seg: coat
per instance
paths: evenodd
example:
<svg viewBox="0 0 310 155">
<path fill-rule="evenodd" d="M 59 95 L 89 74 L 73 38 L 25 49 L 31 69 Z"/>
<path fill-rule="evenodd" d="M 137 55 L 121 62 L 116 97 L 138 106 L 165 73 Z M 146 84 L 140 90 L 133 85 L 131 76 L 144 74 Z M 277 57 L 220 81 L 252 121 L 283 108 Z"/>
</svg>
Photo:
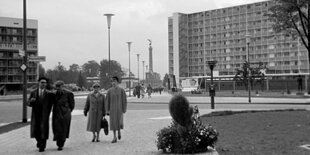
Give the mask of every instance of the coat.
<svg viewBox="0 0 310 155">
<path fill-rule="evenodd" d="M 69 138 L 70 127 L 71 119 L 71 112 L 73 111 L 75 104 L 74 97 L 73 93 L 69 91 L 64 89 L 61 93 L 56 92 L 55 97 L 55 101 L 53 109 L 52 122 L 52 127 L 54 135 L 54 139 L 52 140 L 64 140 L 67 138 Z"/>
<path fill-rule="evenodd" d="M 27 103 L 29 107 L 32 107 L 31 118 L 30 132 L 30 136 L 31 138 L 44 139 L 48 139 L 49 135 L 49 118 L 51 111 L 53 103 L 52 100 L 52 94 L 49 90 L 45 90 L 42 97 L 39 97 L 39 89 L 35 89 L 35 90 L 31 92 L 29 98 L 28 103 Z M 35 98 L 36 100 L 31 102 L 30 98 Z"/>
<path fill-rule="evenodd" d="M 84 108 L 84 113 L 88 113 L 87 130 L 87 131 L 94 132 L 99 132 L 101 128 L 101 121 L 103 117 L 104 115 L 105 117 L 105 104 L 104 99 L 105 101 L 105 96 L 99 92 L 97 98 L 96 96 L 93 91 L 92 93 L 88 94 Z"/>
<path fill-rule="evenodd" d="M 123 118 L 123 113 L 125 113 L 127 108 L 127 99 L 125 91 L 121 88 L 117 86 L 118 87 L 113 87 L 111 88 L 107 91 L 106 100 L 107 111 L 110 115 L 110 130 L 118 130 L 123 129 L 124 125 Z"/>
</svg>

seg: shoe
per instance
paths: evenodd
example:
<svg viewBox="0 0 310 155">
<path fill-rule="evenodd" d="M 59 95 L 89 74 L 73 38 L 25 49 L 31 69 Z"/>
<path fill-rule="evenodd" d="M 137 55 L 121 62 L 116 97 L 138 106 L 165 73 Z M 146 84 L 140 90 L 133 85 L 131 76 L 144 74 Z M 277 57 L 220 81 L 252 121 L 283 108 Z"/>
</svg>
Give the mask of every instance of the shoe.
<svg viewBox="0 0 310 155">
<path fill-rule="evenodd" d="M 96 142 L 100 142 L 99 138 L 98 140 L 97 138 Z"/>
<path fill-rule="evenodd" d="M 46 150 L 44 148 L 40 148 L 39 151 L 40 152 L 44 152 Z"/>
<path fill-rule="evenodd" d="M 63 149 L 63 147 L 58 147 L 58 151 L 62 151 Z"/>
<path fill-rule="evenodd" d="M 95 139 L 92 139 L 92 142 L 95 142 Z"/>
<path fill-rule="evenodd" d="M 118 135 L 118 139 L 120 140 L 121 139 L 121 135 Z"/>
<path fill-rule="evenodd" d="M 117 141 L 116 137 L 115 139 L 113 139 L 111 143 L 116 143 Z"/>
</svg>

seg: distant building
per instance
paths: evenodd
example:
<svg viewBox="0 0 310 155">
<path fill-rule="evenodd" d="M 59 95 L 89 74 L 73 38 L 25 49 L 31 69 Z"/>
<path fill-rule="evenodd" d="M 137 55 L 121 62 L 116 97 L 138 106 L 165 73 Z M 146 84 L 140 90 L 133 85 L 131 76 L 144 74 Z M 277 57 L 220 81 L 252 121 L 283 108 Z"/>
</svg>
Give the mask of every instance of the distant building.
<svg viewBox="0 0 310 155">
<path fill-rule="evenodd" d="M 271 22 L 264 14 L 268 12 L 269 8 L 274 5 L 274 1 L 264 1 L 262 2 L 247 4 L 186 14 L 182 13 L 174 13 L 168 20 L 168 52 L 169 74 L 175 75 L 177 84 L 183 78 L 197 76 L 210 76 L 210 70 L 207 62 L 210 60 L 218 60 L 214 71 L 219 77 L 224 76 L 231 76 L 235 74 L 235 69 L 241 67 L 247 57 L 247 53 L 246 34 L 251 35 L 251 40 L 249 46 L 249 56 L 251 64 L 262 62 L 268 67 L 266 74 L 291 75 L 305 74 L 309 73 L 309 66 L 308 53 L 304 45 L 294 38 L 285 36 L 281 34 L 274 35 Z"/>
<path fill-rule="evenodd" d="M 23 19 L 16 18 L 0 17 L 0 86 L 5 85 L 8 90 L 13 90 L 22 89 L 22 71 L 20 68 L 24 59 L 19 55 L 19 50 L 23 50 Z M 38 21 L 29 19 L 27 22 L 27 53 L 28 57 L 34 56 L 32 57 L 38 56 Z M 37 63 L 33 62 L 28 62 L 27 77 L 28 83 L 32 84 L 36 83 L 37 73 Z"/>
</svg>

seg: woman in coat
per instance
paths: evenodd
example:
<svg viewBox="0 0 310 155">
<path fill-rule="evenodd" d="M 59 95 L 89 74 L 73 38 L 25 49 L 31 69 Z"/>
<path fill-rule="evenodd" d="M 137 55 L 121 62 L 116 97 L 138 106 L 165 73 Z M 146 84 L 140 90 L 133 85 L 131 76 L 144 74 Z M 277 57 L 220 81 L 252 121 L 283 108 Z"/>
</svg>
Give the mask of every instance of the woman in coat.
<svg viewBox="0 0 310 155">
<path fill-rule="evenodd" d="M 112 130 L 114 135 L 114 137 L 112 141 L 112 143 L 116 143 L 117 142 L 116 133 L 116 129 L 118 132 L 118 137 L 119 141 L 121 138 L 121 134 L 120 129 L 123 129 L 124 125 L 123 120 L 123 115 L 126 111 L 127 107 L 127 99 L 126 94 L 124 90 L 118 86 L 118 84 L 120 81 L 118 77 L 114 76 L 111 81 L 112 81 L 112 88 L 109 89 L 106 96 L 107 110 L 107 111 L 110 116 L 110 130 Z"/>
<path fill-rule="evenodd" d="M 105 105 L 104 101 L 105 99 L 104 95 L 99 92 L 100 86 L 97 82 L 93 86 L 94 91 L 87 95 L 86 103 L 84 109 L 84 114 L 86 117 L 88 112 L 87 132 L 88 131 L 89 131 L 93 133 L 93 137 L 92 142 L 98 142 L 100 141 L 99 138 L 101 126 L 101 121 L 105 115 Z M 97 132 L 97 136 L 96 134 Z"/>
</svg>

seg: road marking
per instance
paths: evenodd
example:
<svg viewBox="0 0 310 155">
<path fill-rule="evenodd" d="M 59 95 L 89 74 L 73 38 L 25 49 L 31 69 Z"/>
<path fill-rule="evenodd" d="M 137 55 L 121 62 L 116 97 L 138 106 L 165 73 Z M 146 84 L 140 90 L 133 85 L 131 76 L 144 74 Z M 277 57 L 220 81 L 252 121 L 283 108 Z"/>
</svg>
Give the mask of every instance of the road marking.
<svg viewBox="0 0 310 155">
<path fill-rule="evenodd" d="M 310 150 L 310 144 L 306 144 L 304 145 L 299 146 L 303 148 L 304 148 L 308 150 Z"/>
<path fill-rule="evenodd" d="M 164 117 L 159 117 L 149 118 L 147 119 L 160 120 L 167 119 L 171 119 L 171 116 L 162 116 Z"/>
</svg>

